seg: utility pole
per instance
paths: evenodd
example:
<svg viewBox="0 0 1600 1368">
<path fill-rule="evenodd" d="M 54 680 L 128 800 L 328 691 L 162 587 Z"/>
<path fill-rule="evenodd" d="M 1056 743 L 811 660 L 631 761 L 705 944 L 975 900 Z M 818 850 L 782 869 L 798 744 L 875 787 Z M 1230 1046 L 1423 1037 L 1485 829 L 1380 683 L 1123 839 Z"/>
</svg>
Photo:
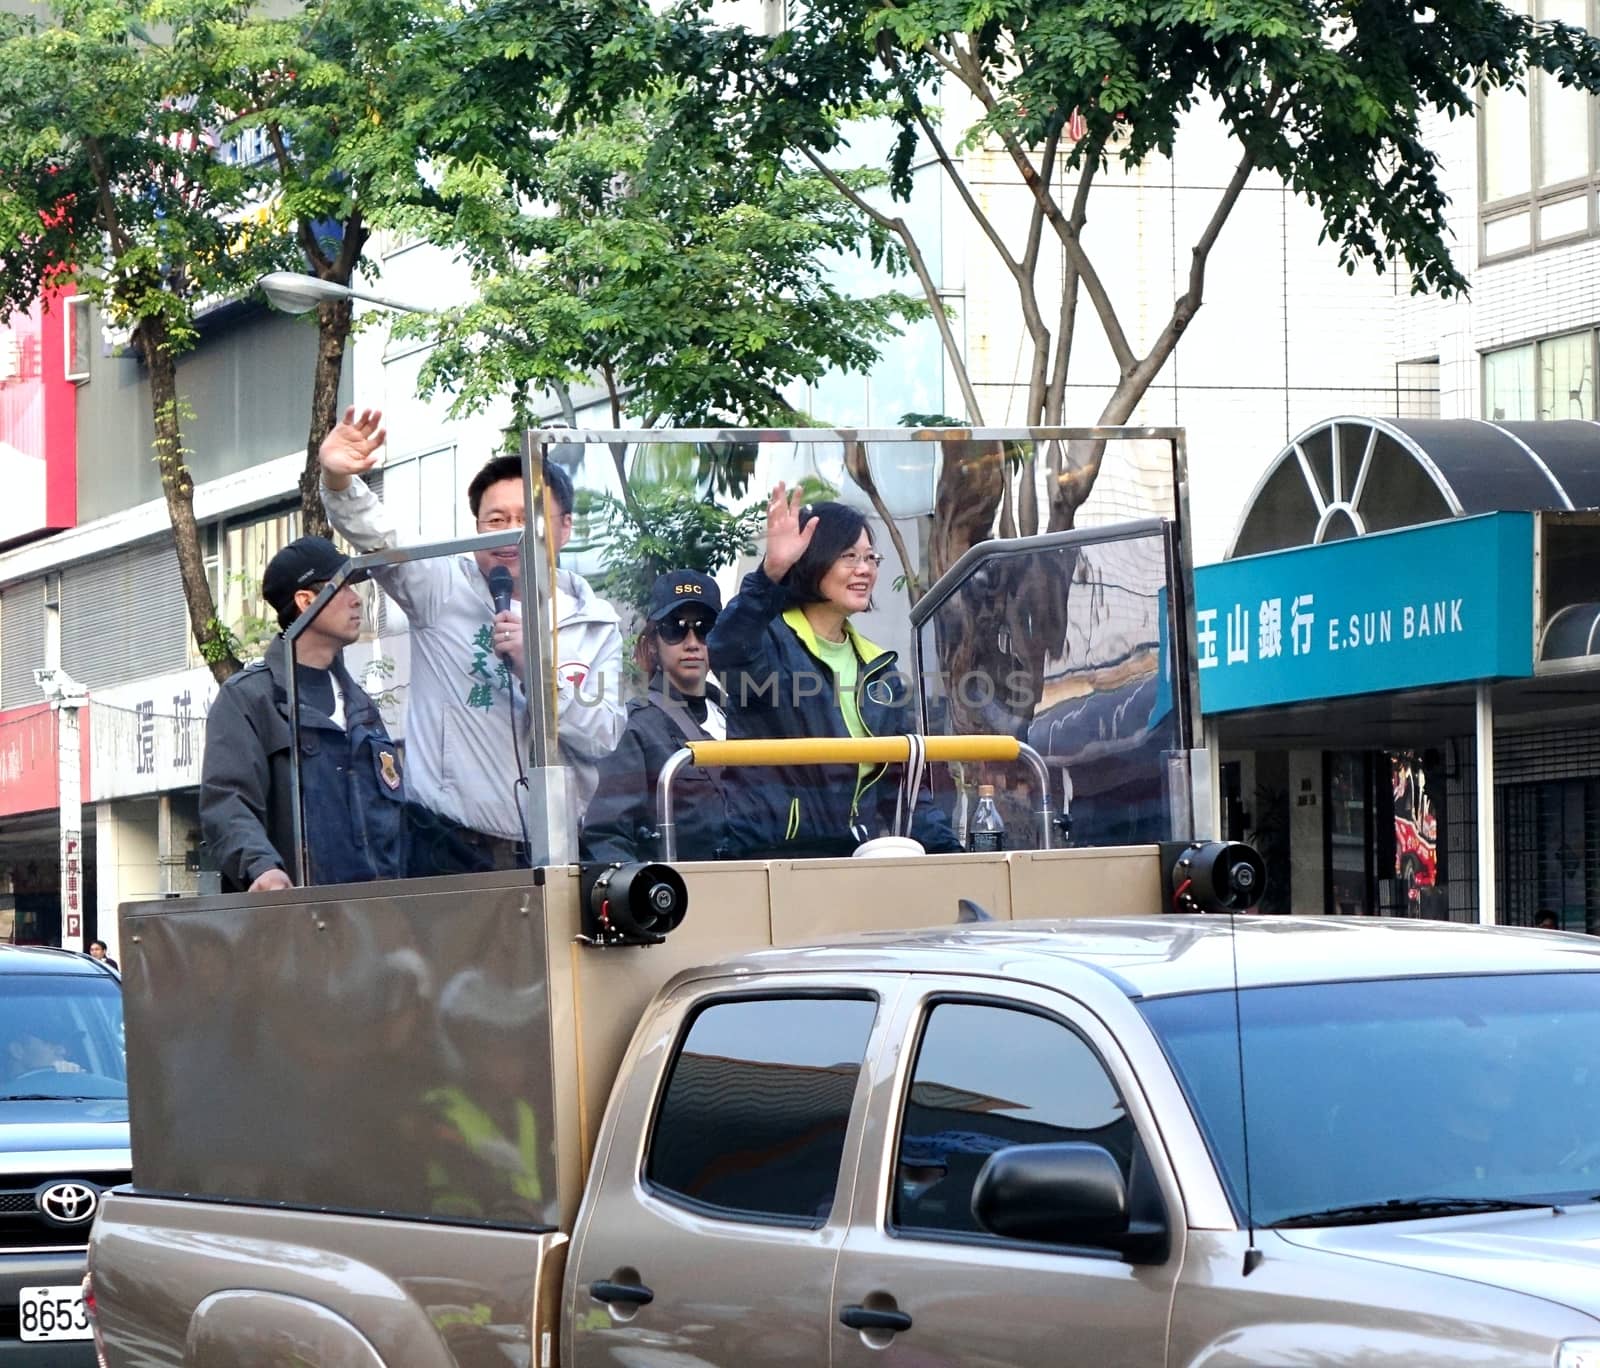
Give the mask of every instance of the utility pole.
<svg viewBox="0 0 1600 1368">
<path fill-rule="evenodd" d="M 60 841 L 61 948 L 83 952 L 83 873 L 81 819 L 82 815 L 80 710 L 88 704 L 88 690 L 60 669 L 34 670 L 34 680 L 49 701 L 58 718 L 57 734 Z"/>
</svg>

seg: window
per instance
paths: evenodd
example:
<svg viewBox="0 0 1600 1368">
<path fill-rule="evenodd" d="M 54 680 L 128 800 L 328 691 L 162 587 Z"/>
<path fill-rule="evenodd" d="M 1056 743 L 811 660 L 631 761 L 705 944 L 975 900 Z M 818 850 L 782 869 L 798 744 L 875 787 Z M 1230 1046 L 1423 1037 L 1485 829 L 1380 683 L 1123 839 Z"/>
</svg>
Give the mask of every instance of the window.
<svg viewBox="0 0 1600 1368">
<path fill-rule="evenodd" d="M 1582 89 L 1563 87 L 1556 78 L 1540 71 L 1531 73 L 1528 90 L 1496 89 L 1486 93 L 1481 103 L 1479 120 L 1482 251 L 1485 258 L 1517 254 L 1595 232 L 1594 192 L 1599 182 L 1594 131 L 1596 102 Z M 1537 18 L 1595 30 L 1589 0 L 1537 0 Z M 1512 3 L 1511 8 L 1527 11 L 1527 3 Z"/>
<path fill-rule="evenodd" d="M 646 1165 L 646 1181 L 658 1195 L 726 1218 L 819 1227 L 829 1215 L 837 1186 L 845 1134 L 876 1010 L 875 1002 L 865 998 L 807 997 L 746 999 L 714 1003 L 695 1015 L 672 1066 L 653 1129 Z"/>
<path fill-rule="evenodd" d="M 104 688 L 187 667 L 190 636 L 186 603 L 171 538 L 165 537 L 67 567 L 61 577 L 61 664 L 72 677 L 91 688 Z M 42 646 L 44 634 L 42 617 L 38 634 Z M 37 590 L 41 615 L 43 595 Z"/>
<path fill-rule="evenodd" d="M 298 510 L 226 526 L 222 534 L 223 577 L 219 617 L 239 639 L 244 659 L 258 655 L 279 631 L 275 613 L 261 598 L 260 589 L 266 566 L 273 556 L 298 535 Z"/>
<path fill-rule="evenodd" d="M 1537 369 L 1539 402 L 1537 417 L 1544 419 L 1590 419 L 1594 417 L 1593 392 L 1593 334 L 1584 332 L 1546 340 L 1538 345 Z"/>
<path fill-rule="evenodd" d="M 1595 416 L 1594 391 L 1595 332 L 1588 330 L 1486 353 L 1483 358 L 1483 409 L 1485 417 L 1499 421 L 1591 419 Z"/>
<path fill-rule="evenodd" d="M 85 296 L 75 296 L 66 300 L 64 335 L 64 361 L 65 379 L 82 383 L 90 378 L 90 345 L 91 329 L 90 300 Z"/>
<path fill-rule="evenodd" d="M 1127 1180 L 1131 1171 L 1135 1134 L 1120 1096 L 1096 1054 L 1078 1034 L 1054 1019 L 1009 1007 L 967 1002 L 942 1002 L 933 1007 L 924 1030 L 901 1125 L 893 1200 L 893 1224 L 900 1229 L 981 1234 L 971 1211 L 972 1190 L 979 1171 L 991 1154 L 1008 1146 L 1076 1141 L 1100 1144 L 1113 1155 Z"/>
<path fill-rule="evenodd" d="M 34 679 L 34 670 L 47 667 L 44 581 L 35 579 L 6 588 L 0 596 L 0 708 L 11 708 L 42 702 L 44 697 Z"/>
</svg>

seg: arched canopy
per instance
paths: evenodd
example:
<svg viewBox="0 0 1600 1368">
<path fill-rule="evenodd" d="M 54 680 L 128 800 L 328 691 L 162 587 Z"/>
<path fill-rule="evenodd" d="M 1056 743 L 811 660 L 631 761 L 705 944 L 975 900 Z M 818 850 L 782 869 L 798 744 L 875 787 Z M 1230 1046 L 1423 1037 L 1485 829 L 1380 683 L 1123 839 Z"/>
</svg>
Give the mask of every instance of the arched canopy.
<svg viewBox="0 0 1600 1368">
<path fill-rule="evenodd" d="M 1323 421 L 1297 437 L 1273 460 L 1248 501 L 1226 558 L 1304 546 L 1479 513 L 1600 507 L 1600 422 L 1578 421 L 1496 423 L 1473 419 L 1435 420 L 1342 416 Z"/>
</svg>

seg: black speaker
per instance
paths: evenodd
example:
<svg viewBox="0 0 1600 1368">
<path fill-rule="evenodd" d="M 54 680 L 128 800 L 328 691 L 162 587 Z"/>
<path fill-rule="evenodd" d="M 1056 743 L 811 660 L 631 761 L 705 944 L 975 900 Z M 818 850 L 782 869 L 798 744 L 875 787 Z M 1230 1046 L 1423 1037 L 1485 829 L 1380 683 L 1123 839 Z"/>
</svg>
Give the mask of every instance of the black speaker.
<svg viewBox="0 0 1600 1368">
<path fill-rule="evenodd" d="M 1193 913 L 1241 911 L 1258 904 L 1265 893 L 1266 873 L 1263 858 L 1248 844 L 1229 841 L 1162 843 L 1163 888 L 1166 910 Z"/>
<path fill-rule="evenodd" d="M 662 943 L 670 932 L 681 924 L 687 909 L 687 888 L 680 874 L 668 865 L 653 863 L 583 865 L 580 884 L 584 935 L 590 943 L 600 946 L 636 946 Z"/>
</svg>

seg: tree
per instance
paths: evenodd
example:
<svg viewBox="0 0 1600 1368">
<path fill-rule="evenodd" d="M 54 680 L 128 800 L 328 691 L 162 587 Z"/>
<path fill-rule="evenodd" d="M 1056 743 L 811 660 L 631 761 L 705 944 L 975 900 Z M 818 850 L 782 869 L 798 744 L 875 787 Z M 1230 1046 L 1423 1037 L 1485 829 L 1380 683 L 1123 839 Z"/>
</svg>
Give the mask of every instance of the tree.
<svg viewBox="0 0 1600 1368">
<path fill-rule="evenodd" d="M 286 17 L 254 16 L 248 24 L 213 31 L 214 83 L 237 112 L 232 130 L 260 129 L 277 179 L 277 218 L 300 248 L 302 268 L 318 279 L 349 286 L 375 228 L 420 222 L 473 222 L 473 177 L 455 177 L 452 192 L 442 191 L 439 167 L 475 164 L 486 157 L 536 163 L 547 131 L 574 117 L 599 87 L 612 92 L 632 78 L 642 54 L 625 40 L 649 15 L 635 0 L 591 0 L 583 6 L 554 6 L 519 0 L 487 7 L 448 0 L 312 0 Z M 300 483 L 302 527 L 327 536 L 317 451 L 338 417 L 338 394 L 353 315 L 348 299 L 317 305 L 319 338 L 305 464 Z"/>
<path fill-rule="evenodd" d="M 1536 67 L 1567 83 L 1600 90 L 1600 42 L 1577 29 L 1533 20 L 1491 0 L 1422 8 L 1403 0 L 1032 0 L 817 0 L 799 8 L 792 28 L 770 39 L 736 29 L 704 29 L 704 58 L 728 71 L 750 146 L 773 156 L 804 156 L 875 229 L 898 238 L 934 313 L 970 422 L 983 423 L 982 407 L 912 230 L 893 207 L 873 202 L 838 169 L 851 128 L 862 118 L 890 118 L 898 130 L 887 169 L 895 196 L 908 197 L 915 160 L 933 161 L 1016 286 L 1030 363 L 1025 423 L 1061 425 L 1075 334 L 1086 310 L 1116 357 L 1117 381 L 1095 422 L 1126 423 L 1203 303 L 1207 260 L 1251 172 L 1269 170 L 1317 207 L 1346 267 L 1404 265 L 1415 290 L 1449 294 L 1466 286 L 1451 258 L 1436 156 L 1423 141 L 1427 115 L 1470 116 L 1480 89 L 1520 83 Z M 1085 240 L 1092 189 L 1113 160 L 1133 168 L 1153 154 L 1171 155 L 1184 117 L 1196 116 L 1209 106 L 1237 146 L 1237 165 L 1190 250 L 1187 283 L 1148 350 L 1137 352 Z M 933 573 L 939 573 L 997 522 L 1002 533 L 1038 531 L 1037 476 L 1018 452 L 963 453 L 943 466 L 933 533 Z M 996 223 L 962 174 L 959 153 L 985 139 L 998 140 L 1031 202 L 1025 225 Z M 1098 473 L 1104 444 L 1086 442 L 1049 450 L 1047 528 L 1070 528 Z M 1041 249 L 1056 243 L 1067 263 L 1059 296 L 1046 299 L 1037 286 Z M 970 98 L 978 116 L 969 128 L 950 127 L 936 100 Z M 686 17 L 705 8 L 688 0 Z"/>
<path fill-rule="evenodd" d="M 201 87 L 205 34 L 213 23 L 243 19 L 241 8 L 214 0 L 53 0 L 45 16 L 0 16 L 0 317 L 31 306 L 49 286 L 71 277 L 114 325 L 127 328 L 148 373 L 158 467 L 194 639 L 219 681 L 239 667 L 228 628 L 218 620 L 195 524 L 192 481 L 182 441 L 183 400 L 177 386 L 177 357 L 197 341 L 196 312 L 205 302 L 233 295 L 277 257 L 274 243 L 254 227 L 247 212 L 257 203 L 257 187 L 249 171 L 214 157 L 211 136 L 228 115 Z"/>
<path fill-rule="evenodd" d="M 443 319 L 401 321 L 400 330 L 432 336 L 438 344 L 420 374 L 425 392 L 453 391 L 457 409 L 478 409 L 510 393 L 519 427 L 532 420 L 531 395 L 598 379 L 607 397 L 613 427 L 633 413 L 641 427 L 804 422 L 783 395 L 787 385 L 820 379 L 829 369 L 865 370 L 904 320 L 926 314 L 921 300 L 893 290 L 860 299 L 830 281 L 831 259 L 855 251 L 892 267 L 900 254 L 889 235 L 859 220 L 820 175 L 735 155 L 715 115 L 721 97 L 688 81 L 659 79 L 606 117 L 585 117 L 543 148 L 538 159 L 450 165 L 440 187 L 462 209 L 454 216 L 417 216 L 417 224 L 439 243 L 463 242 L 474 266 L 478 298 Z M 611 448 L 622 498 L 613 515 L 632 522 L 635 542 L 650 546 L 666 523 L 709 530 L 714 508 L 687 508 L 681 491 L 659 490 L 648 500 L 635 491 L 623 444 Z M 713 488 L 739 498 L 749 474 L 748 451 L 728 444 L 703 451 Z M 864 172 L 850 182 L 864 188 L 883 176 Z"/>
<path fill-rule="evenodd" d="M 1471 115 L 1479 90 L 1515 84 L 1539 67 L 1566 83 L 1600 90 L 1600 43 L 1578 29 L 1535 21 L 1492 0 L 1428 7 L 1399 0 L 808 0 L 778 36 L 703 24 L 700 64 L 725 71 L 738 145 L 773 160 L 804 158 L 871 227 L 898 240 L 932 311 L 970 424 L 986 417 L 915 231 L 893 201 L 909 199 L 914 164 L 933 165 L 1015 287 L 1029 380 L 1022 418 L 1027 425 L 1061 425 L 1077 329 L 1098 326 L 1117 365 L 1116 381 L 1094 423 L 1127 423 L 1203 303 L 1208 259 L 1252 171 L 1269 171 L 1317 207 L 1346 268 L 1404 266 L 1415 290 L 1449 294 L 1466 286 L 1451 258 L 1438 162 L 1422 136 L 1427 117 Z M 1148 348 L 1138 351 L 1085 236 L 1094 189 L 1113 162 L 1133 169 L 1153 155 L 1171 155 L 1185 118 L 1214 117 L 1232 139 L 1238 160 L 1190 249 L 1186 282 Z M 929 541 L 929 574 L 939 576 L 975 543 L 991 536 L 1071 529 L 1100 472 L 1104 442 L 1046 443 L 1043 510 L 1035 452 L 953 438 L 945 441 Z M 1047 661 L 1065 650 L 1066 599 L 1078 569 L 1070 559 L 1048 577 L 1017 565 L 991 585 L 990 603 L 942 625 L 942 650 L 997 679 L 1021 666 L 1039 699 Z M 966 177 L 961 154 L 982 144 L 1001 147 L 1029 206 L 1022 222 L 997 222 Z M 848 140 L 871 120 L 888 121 L 895 135 L 885 164 L 892 202 L 869 196 L 851 179 Z M 1047 246 L 1065 261 L 1059 293 L 1041 290 L 1039 267 Z M 703 0 L 683 0 L 678 16 L 685 24 L 707 12 Z M 990 729 L 957 704 L 958 730 Z"/>
<path fill-rule="evenodd" d="M 862 251 L 883 262 L 898 256 L 888 234 L 859 222 L 821 177 L 742 159 L 720 139 L 714 120 L 698 126 L 679 117 L 689 99 L 681 88 L 664 83 L 606 119 L 583 123 L 549 146 L 532 180 L 480 164 L 447 172 L 443 183 L 472 204 L 475 220 L 435 223 L 430 234 L 442 242 L 462 241 L 474 265 L 479 298 L 442 321 L 404 324 L 440 342 L 421 374 L 425 387 L 455 389 L 458 407 L 481 407 L 500 395 L 598 379 L 608 396 L 613 425 L 621 426 L 625 406 L 644 425 L 758 423 L 795 416 L 782 390 L 796 380 L 817 381 L 831 368 L 863 369 L 876 359 L 878 345 L 898 333 L 897 320 L 922 316 L 927 306 L 899 292 L 856 299 L 831 284 L 829 255 Z"/>
</svg>

